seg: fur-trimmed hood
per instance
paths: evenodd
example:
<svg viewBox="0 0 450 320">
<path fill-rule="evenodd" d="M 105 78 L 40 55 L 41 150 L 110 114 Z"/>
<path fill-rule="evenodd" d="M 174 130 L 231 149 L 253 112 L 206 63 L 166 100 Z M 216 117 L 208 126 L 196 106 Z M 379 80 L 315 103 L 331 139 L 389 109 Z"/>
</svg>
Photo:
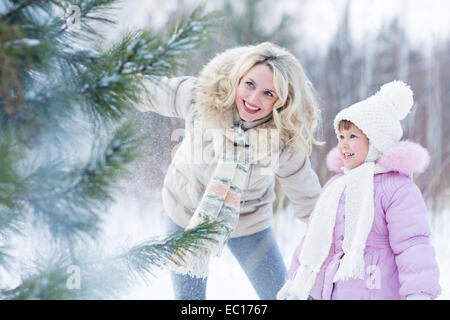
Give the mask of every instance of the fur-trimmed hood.
<svg viewBox="0 0 450 320">
<path fill-rule="evenodd" d="M 423 173 L 428 165 L 429 163 L 430 157 L 426 149 L 419 144 L 408 141 L 400 141 L 392 147 L 387 150 L 380 156 L 376 162 L 378 164 L 387 170 L 399 172 L 407 175 L 411 175 L 414 173 Z M 328 169 L 333 172 L 342 173 L 343 162 L 339 156 L 337 147 L 335 147 L 327 155 L 326 161 Z"/>
<path fill-rule="evenodd" d="M 195 91 L 195 98 L 198 110 L 199 117 L 206 127 L 211 128 L 228 128 L 233 126 L 235 115 L 232 106 L 223 106 L 219 99 L 223 99 L 225 95 L 223 87 L 226 83 L 234 62 L 233 57 L 235 57 L 234 51 L 240 50 L 245 54 L 245 47 L 241 47 L 226 51 L 218 55 L 205 65 L 198 75 Z"/>
</svg>

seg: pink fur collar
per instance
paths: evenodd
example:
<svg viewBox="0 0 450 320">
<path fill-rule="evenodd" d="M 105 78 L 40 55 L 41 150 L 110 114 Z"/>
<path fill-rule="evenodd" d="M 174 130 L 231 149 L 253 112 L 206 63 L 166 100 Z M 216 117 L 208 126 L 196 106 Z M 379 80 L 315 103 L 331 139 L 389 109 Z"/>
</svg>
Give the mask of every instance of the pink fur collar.
<svg viewBox="0 0 450 320">
<path fill-rule="evenodd" d="M 384 152 L 376 162 L 378 164 L 391 171 L 397 171 L 411 176 L 414 173 L 422 173 L 428 165 L 430 157 L 426 149 L 419 145 L 419 144 L 408 141 L 401 141 L 392 147 Z M 343 162 L 340 158 L 338 152 L 337 147 L 335 147 L 327 155 L 326 161 L 328 169 L 334 172 L 340 173 L 342 172 L 341 167 L 343 166 Z"/>
</svg>

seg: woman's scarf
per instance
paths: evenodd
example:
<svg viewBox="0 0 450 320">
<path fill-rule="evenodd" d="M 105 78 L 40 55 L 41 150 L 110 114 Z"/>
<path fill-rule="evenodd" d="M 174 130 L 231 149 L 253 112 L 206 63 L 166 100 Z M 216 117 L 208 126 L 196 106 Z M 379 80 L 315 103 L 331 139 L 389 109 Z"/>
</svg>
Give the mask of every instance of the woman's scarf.
<svg viewBox="0 0 450 320">
<path fill-rule="evenodd" d="M 203 222 L 210 221 L 221 221 L 221 230 L 212 236 L 213 240 L 204 240 L 199 248 L 192 252 L 188 252 L 188 256 L 184 258 L 185 263 L 174 265 L 172 269 L 177 273 L 182 274 L 187 274 L 199 278 L 204 278 L 208 276 L 209 261 L 212 256 L 220 256 L 222 250 L 231 233 L 235 230 L 239 219 L 241 198 L 249 169 L 249 152 L 248 137 L 240 127 L 238 130 L 232 129 L 227 129 L 212 138 L 219 158 L 216 168 L 213 175 L 206 188 L 205 192 L 199 205 L 193 215 L 187 228 L 192 228 Z"/>
</svg>

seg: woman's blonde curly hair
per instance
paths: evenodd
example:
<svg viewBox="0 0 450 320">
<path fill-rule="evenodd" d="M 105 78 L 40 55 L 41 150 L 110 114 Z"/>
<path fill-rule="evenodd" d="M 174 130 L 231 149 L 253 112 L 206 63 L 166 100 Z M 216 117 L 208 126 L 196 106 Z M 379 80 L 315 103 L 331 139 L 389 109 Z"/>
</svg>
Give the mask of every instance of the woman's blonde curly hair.
<svg viewBox="0 0 450 320">
<path fill-rule="evenodd" d="M 218 71 L 219 79 L 215 79 L 217 85 L 216 106 L 223 108 L 236 108 L 235 101 L 236 90 L 242 77 L 247 73 L 249 69 L 258 64 L 265 64 L 270 67 L 273 72 L 274 87 L 278 97 L 273 110 L 273 117 L 276 128 L 280 130 L 280 135 L 288 144 L 297 150 L 301 149 L 310 155 L 313 145 L 320 145 L 324 143 L 314 138 L 320 122 L 320 112 L 312 84 L 308 79 L 299 61 L 287 50 L 269 42 L 265 42 L 257 45 L 234 48 L 226 51 L 216 58 L 223 59 L 223 64 L 216 64 L 224 68 Z"/>
</svg>

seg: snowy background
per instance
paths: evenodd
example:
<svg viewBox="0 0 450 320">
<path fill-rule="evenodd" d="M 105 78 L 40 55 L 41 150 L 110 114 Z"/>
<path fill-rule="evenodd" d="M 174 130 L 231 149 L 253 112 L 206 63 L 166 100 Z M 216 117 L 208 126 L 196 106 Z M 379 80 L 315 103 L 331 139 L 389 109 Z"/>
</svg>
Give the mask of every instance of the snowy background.
<svg viewBox="0 0 450 320">
<path fill-rule="evenodd" d="M 367 34 L 376 32 L 387 19 L 397 16 L 408 33 L 412 45 L 426 47 L 449 36 L 450 21 L 446 16 L 450 9 L 450 1 L 444 0 L 403 0 L 391 1 L 379 0 L 377 1 L 355 1 L 350 12 L 351 27 L 356 41 L 364 41 Z M 164 229 L 164 216 L 159 188 L 145 184 L 131 187 L 134 191 L 119 199 L 112 208 L 105 227 L 104 243 L 112 247 L 135 242 L 162 234 Z M 336 31 L 338 21 L 336 12 L 340 10 L 346 1 L 302 1 L 302 6 L 296 1 L 272 1 L 262 9 L 271 11 L 271 18 L 263 23 L 276 24 L 284 12 L 298 12 L 302 18 L 303 37 L 298 45 L 315 47 L 319 50 L 324 50 Z M 147 1 L 129 0 L 123 2 L 118 13 L 119 25 L 106 33 L 110 40 L 114 40 L 122 30 L 150 27 L 164 28 L 170 14 L 180 5 L 185 8 L 193 8 L 199 1 Z M 258 298 L 250 283 L 229 250 L 225 249 L 221 258 L 212 260 L 207 290 L 207 299 L 254 299 Z M 449 241 L 450 219 L 450 208 L 441 207 L 438 212 L 430 212 L 430 223 L 432 227 L 432 242 L 435 247 L 441 275 L 442 294 L 439 299 L 450 299 L 450 249 L 447 245 Z M 289 208 L 277 214 L 274 227 L 279 245 L 287 267 L 294 250 L 305 230 L 305 225 L 294 218 Z M 144 283 L 123 294 L 123 299 L 173 299 L 172 285 L 167 271 L 159 271 L 150 283 Z M 219 1 L 209 1 L 207 6 L 213 9 L 218 6 Z M 160 153 L 154 152 L 153 157 L 163 157 Z"/>
</svg>

